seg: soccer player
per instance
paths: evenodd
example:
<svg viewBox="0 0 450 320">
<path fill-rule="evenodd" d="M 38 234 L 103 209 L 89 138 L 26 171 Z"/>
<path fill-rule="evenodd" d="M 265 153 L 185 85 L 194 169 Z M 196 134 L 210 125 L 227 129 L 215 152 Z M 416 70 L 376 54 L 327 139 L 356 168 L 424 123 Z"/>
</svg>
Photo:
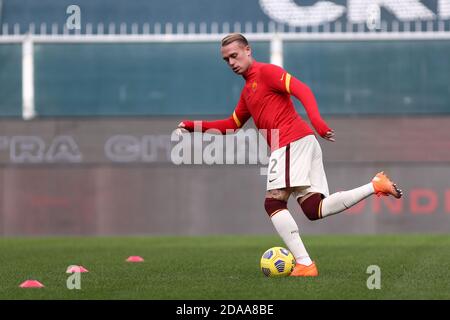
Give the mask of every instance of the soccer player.
<svg viewBox="0 0 450 320">
<path fill-rule="evenodd" d="M 382 172 L 378 173 L 369 183 L 354 189 L 329 195 L 328 185 L 323 165 L 321 148 L 312 130 L 296 111 L 291 99 L 291 95 L 300 100 L 305 109 L 313 127 L 322 138 L 329 141 L 335 141 L 335 133 L 322 118 L 319 112 L 315 97 L 309 87 L 280 67 L 270 64 L 258 62 L 252 56 L 252 50 L 246 38 L 239 33 L 232 33 L 223 38 L 221 45 L 221 52 L 223 59 L 234 72 L 245 79 L 245 84 L 235 110 L 229 118 L 215 121 L 201 121 L 201 130 L 218 129 L 223 134 L 236 131 L 243 126 L 248 119 L 252 116 L 257 128 L 267 130 L 267 141 L 271 149 L 267 178 L 267 190 L 265 198 L 265 208 L 276 230 L 296 259 L 296 265 L 290 276 L 318 276 L 317 266 L 311 259 L 300 237 L 297 225 L 287 208 L 287 201 L 291 195 L 295 198 L 306 216 L 311 220 L 321 219 L 343 211 L 371 195 L 402 197 L 402 191 Z M 178 130 L 194 132 L 194 121 L 184 120 L 178 126 Z M 272 143 L 271 134 L 274 130 L 278 130 L 278 143 Z"/>
</svg>

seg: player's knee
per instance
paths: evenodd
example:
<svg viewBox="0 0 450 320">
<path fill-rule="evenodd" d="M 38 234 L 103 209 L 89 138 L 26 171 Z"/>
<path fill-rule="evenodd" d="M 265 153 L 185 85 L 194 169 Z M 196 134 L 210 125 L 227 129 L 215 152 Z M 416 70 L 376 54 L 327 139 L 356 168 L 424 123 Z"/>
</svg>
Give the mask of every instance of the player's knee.
<svg viewBox="0 0 450 320">
<path fill-rule="evenodd" d="M 314 193 L 305 200 L 304 201 L 300 203 L 300 199 L 299 197 L 298 201 L 304 213 L 307 217 L 308 219 L 313 221 L 322 218 L 321 211 L 321 203 L 324 197 L 322 194 L 318 193 Z"/>
<path fill-rule="evenodd" d="M 270 198 L 279 200 L 286 201 L 288 200 L 291 193 L 292 192 L 290 188 L 285 188 L 281 189 L 277 189 L 269 190 L 266 192 L 266 198 Z"/>
<path fill-rule="evenodd" d="M 273 198 L 266 198 L 264 204 L 267 214 L 271 217 L 277 213 L 285 209 L 287 209 L 287 201 L 282 200 Z"/>
</svg>

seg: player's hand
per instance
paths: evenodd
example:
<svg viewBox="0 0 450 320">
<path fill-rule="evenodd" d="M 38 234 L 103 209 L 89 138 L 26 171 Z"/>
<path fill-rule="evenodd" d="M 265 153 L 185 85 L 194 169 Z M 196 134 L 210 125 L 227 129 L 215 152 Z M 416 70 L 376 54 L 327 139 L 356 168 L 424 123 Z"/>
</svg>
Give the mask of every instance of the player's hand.
<svg viewBox="0 0 450 320">
<path fill-rule="evenodd" d="M 175 133 L 179 136 L 181 136 L 185 133 L 188 133 L 189 131 L 185 128 L 186 126 L 184 122 L 180 122 L 178 125 L 176 131 L 175 129 Z"/>
<path fill-rule="evenodd" d="M 327 133 L 322 137 L 325 139 L 329 141 L 335 142 L 336 141 L 335 138 L 335 131 L 331 129 L 332 130 L 327 131 Z"/>
</svg>

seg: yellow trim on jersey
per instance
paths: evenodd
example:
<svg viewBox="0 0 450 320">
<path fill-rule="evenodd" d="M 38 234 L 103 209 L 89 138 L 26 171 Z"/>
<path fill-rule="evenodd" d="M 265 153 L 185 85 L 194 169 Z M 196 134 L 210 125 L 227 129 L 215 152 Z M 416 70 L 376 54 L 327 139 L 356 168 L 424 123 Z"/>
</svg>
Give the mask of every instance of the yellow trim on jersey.
<svg viewBox="0 0 450 320">
<path fill-rule="evenodd" d="M 239 119 L 236 114 L 236 112 L 233 112 L 233 118 L 237 126 L 240 128 L 242 124 L 241 123 Z"/>
<path fill-rule="evenodd" d="M 290 94 L 291 94 L 290 89 L 290 85 L 291 75 L 288 73 L 286 73 L 286 77 L 285 81 L 286 91 Z"/>
</svg>

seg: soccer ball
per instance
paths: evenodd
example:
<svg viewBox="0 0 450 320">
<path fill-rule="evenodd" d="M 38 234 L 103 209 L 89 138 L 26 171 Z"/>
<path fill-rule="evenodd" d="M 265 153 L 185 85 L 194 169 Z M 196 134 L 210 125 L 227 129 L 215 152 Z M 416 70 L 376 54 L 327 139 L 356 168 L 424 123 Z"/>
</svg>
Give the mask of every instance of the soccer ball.
<svg viewBox="0 0 450 320">
<path fill-rule="evenodd" d="M 282 247 L 273 247 L 264 252 L 261 258 L 260 264 L 261 270 L 265 276 L 269 277 L 288 276 L 292 271 L 296 263 L 295 259 L 290 251 Z"/>
</svg>

